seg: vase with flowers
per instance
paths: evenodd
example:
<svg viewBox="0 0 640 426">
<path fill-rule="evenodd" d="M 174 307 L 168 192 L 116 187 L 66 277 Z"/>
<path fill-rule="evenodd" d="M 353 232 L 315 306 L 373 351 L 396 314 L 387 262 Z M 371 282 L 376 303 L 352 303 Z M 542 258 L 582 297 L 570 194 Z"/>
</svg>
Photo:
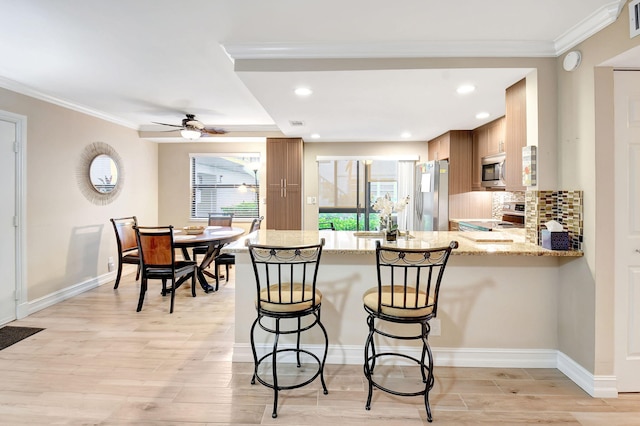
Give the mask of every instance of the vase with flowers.
<svg viewBox="0 0 640 426">
<path fill-rule="evenodd" d="M 380 225 L 385 235 L 386 241 L 397 241 L 398 229 L 397 224 L 392 224 L 392 214 L 395 212 L 400 212 L 404 210 L 409 201 L 409 195 L 396 202 L 393 201 L 388 193 L 383 197 L 378 197 L 372 207 L 374 210 L 379 212 L 380 216 Z"/>
</svg>

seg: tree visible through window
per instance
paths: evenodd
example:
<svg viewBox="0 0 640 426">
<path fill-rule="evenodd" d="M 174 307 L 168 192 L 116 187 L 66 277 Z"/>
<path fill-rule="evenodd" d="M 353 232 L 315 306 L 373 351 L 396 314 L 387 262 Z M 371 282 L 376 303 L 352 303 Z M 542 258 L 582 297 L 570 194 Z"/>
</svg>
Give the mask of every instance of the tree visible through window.
<svg viewBox="0 0 640 426">
<path fill-rule="evenodd" d="M 191 219 L 208 218 L 209 213 L 234 213 L 234 219 L 249 218 L 257 218 L 259 214 L 259 189 L 258 170 L 260 163 L 260 153 L 242 153 L 240 154 L 190 154 L 191 172 Z"/>
</svg>

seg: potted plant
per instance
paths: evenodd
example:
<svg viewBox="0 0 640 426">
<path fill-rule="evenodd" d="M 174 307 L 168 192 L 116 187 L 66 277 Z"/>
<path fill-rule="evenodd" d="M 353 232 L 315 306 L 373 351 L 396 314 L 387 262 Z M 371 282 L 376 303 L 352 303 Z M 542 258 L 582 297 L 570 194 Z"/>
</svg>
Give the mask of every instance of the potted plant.
<svg viewBox="0 0 640 426">
<path fill-rule="evenodd" d="M 399 232 L 397 224 L 392 224 L 391 218 L 394 211 L 399 212 L 405 208 L 409 201 L 409 196 L 405 197 L 396 203 L 395 204 L 388 193 L 383 197 L 378 197 L 372 207 L 372 208 L 380 213 L 380 221 L 382 229 L 385 235 L 386 241 L 392 242 L 397 240 L 397 236 Z"/>
</svg>

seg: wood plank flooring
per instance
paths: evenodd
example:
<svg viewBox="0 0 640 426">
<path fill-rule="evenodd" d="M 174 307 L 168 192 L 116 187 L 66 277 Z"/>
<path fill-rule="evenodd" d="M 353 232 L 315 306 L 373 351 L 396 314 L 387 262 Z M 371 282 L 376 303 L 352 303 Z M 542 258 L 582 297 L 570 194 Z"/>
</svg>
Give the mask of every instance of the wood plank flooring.
<svg viewBox="0 0 640 426">
<path fill-rule="evenodd" d="M 422 398 L 395 397 L 376 391 L 370 412 L 365 410 L 366 390 L 361 365 L 326 365 L 328 394 L 323 394 L 318 380 L 305 388 L 281 392 L 277 419 L 271 419 L 272 393 L 262 385 L 250 385 L 252 364 L 232 363 L 234 295 L 234 277 L 216 293 L 205 294 L 199 289 L 194 300 L 187 285 L 178 290 L 174 314 L 168 314 L 169 299 L 160 296 L 160 283 L 152 282 L 141 313 L 135 313 L 139 288 L 131 268 L 116 291 L 110 283 L 11 324 L 47 329 L 0 352 L 0 425 L 100 424 L 105 425 L 208 425 L 223 424 L 246 425 L 271 424 L 294 425 L 427 425 Z M 592 398 L 556 369 L 447 368 L 436 366 L 436 385 L 431 395 L 434 423 L 439 425 L 506 424 L 640 425 L 640 394 L 626 394 L 617 399 Z"/>
</svg>

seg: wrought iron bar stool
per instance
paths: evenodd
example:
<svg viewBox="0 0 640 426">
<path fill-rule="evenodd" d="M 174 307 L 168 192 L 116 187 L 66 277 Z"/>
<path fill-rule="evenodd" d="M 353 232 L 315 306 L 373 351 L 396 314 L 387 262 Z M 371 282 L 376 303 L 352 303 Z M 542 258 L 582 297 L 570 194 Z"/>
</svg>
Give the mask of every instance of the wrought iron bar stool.
<svg viewBox="0 0 640 426">
<path fill-rule="evenodd" d="M 256 303 L 257 317 L 251 326 L 250 338 L 254 361 L 254 373 L 251 381 L 254 385 L 256 381 L 274 390 L 273 418 L 277 418 L 278 391 L 299 388 L 311 383 L 319 376 L 324 394 L 328 393 L 324 377 L 324 368 L 328 347 L 328 336 L 325 328 L 320 319 L 322 294 L 315 286 L 324 239 L 319 244 L 287 247 L 251 244 L 248 239 L 247 243 L 256 281 Z M 295 361 L 298 368 L 297 374 L 303 376 L 296 383 L 282 384 L 278 372 L 283 355 L 295 355 Z M 323 350 L 320 356 L 301 346 L 301 334 L 317 326 L 321 329 L 324 341 Z M 259 356 L 256 347 L 255 336 L 256 326 L 273 336 L 273 346 L 267 349 L 267 353 Z M 295 343 L 279 345 L 280 336 L 295 335 Z M 301 358 L 308 359 L 312 366 L 311 372 L 305 375 L 305 369 L 301 369 Z M 271 367 L 269 373 L 267 366 L 270 361 Z"/>
<path fill-rule="evenodd" d="M 368 395 L 365 409 L 370 410 L 373 391 L 374 387 L 390 394 L 401 396 L 424 396 L 424 400 L 428 422 L 433 421 L 429 400 L 429 393 L 434 384 L 433 365 L 433 357 L 428 341 L 430 326 L 429 321 L 437 315 L 439 291 L 445 267 L 452 250 L 458 247 L 458 243 L 454 240 L 447 247 L 431 248 L 404 248 L 381 246 L 379 239 L 376 243 L 377 286 L 369 289 L 363 295 L 364 308 L 368 315 L 367 320 L 369 331 L 365 345 L 364 360 L 364 374 L 368 382 Z M 389 388 L 383 381 L 384 377 L 374 375 L 376 364 L 394 357 L 416 363 L 420 370 L 424 387 L 414 391 L 402 391 Z M 379 353 L 376 347 L 376 334 L 390 339 L 409 340 L 422 340 L 421 357 L 419 358 L 403 352 L 388 350 Z M 401 335 L 392 327 L 388 327 L 388 323 L 405 325 L 417 323 L 420 327 L 420 334 Z"/>
</svg>

